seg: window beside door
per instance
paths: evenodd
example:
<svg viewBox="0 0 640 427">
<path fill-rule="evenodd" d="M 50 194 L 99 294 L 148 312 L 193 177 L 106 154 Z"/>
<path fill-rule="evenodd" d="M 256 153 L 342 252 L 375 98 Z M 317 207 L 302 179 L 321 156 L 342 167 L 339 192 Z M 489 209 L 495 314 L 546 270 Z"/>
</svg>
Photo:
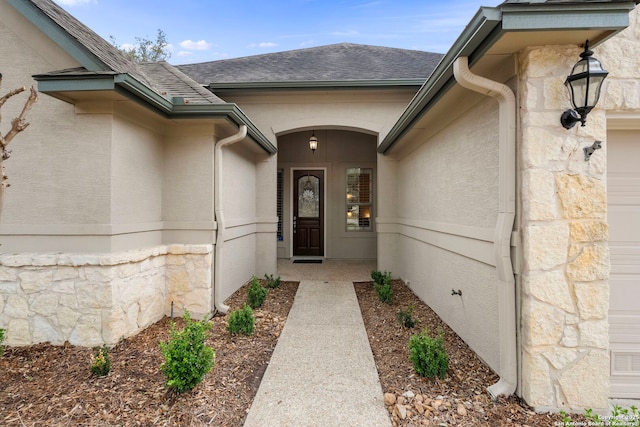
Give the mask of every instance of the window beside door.
<svg viewBox="0 0 640 427">
<path fill-rule="evenodd" d="M 284 169 L 278 169 L 277 174 L 277 214 L 278 218 L 277 231 L 277 241 L 283 241 L 284 234 L 283 233 L 283 216 L 284 208 L 283 210 L 284 192 Z"/>
<path fill-rule="evenodd" d="M 372 231 L 372 226 L 371 220 L 372 214 L 372 168 L 346 168 L 346 231 Z"/>
</svg>

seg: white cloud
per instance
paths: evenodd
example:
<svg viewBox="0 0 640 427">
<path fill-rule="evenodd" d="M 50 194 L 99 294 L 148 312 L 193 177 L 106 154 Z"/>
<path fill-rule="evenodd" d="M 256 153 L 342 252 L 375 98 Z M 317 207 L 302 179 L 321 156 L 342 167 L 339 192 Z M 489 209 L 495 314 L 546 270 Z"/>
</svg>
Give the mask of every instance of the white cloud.
<svg viewBox="0 0 640 427">
<path fill-rule="evenodd" d="M 276 47 L 279 45 L 278 44 L 271 42 L 262 42 L 260 43 L 253 43 L 248 46 L 251 48 L 267 48 Z"/>
<path fill-rule="evenodd" d="M 194 50 L 208 50 L 214 45 L 211 43 L 207 42 L 204 40 L 195 41 L 189 40 L 185 40 L 179 43 L 179 44 L 183 49 Z"/>
<path fill-rule="evenodd" d="M 131 50 L 135 50 L 138 46 L 134 44 L 128 43 L 124 43 L 118 47 L 121 49 L 127 51 Z"/>
<path fill-rule="evenodd" d="M 193 54 L 193 52 L 189 51 L 179 51 L 177 54 L 178 57 L 185 57 L 192 56 Z"/>
<path fill-rule="evenodd" d="M 57 3 L 64 6 L 68 6 L 70 7 L 88 4 L 93 3 L 97 3 L 97 0 L 56 0 Z"/>
</svg>

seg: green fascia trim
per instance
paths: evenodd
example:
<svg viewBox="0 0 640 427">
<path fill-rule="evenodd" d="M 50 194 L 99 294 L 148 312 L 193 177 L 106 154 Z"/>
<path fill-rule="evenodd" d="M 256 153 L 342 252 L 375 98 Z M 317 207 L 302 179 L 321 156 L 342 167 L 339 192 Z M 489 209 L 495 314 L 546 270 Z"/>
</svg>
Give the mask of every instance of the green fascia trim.
<svg viewBox="0 0 640 427">
<path fill-rule="evenodd" d="M 197 118 L 205 118 L 214 116 L 225 117 L 238 127 L 243 124 L 247 126 L 247 133 L 264 151 L 271 155 L 277 153 L 277 149 L 255 125 L 244 112 L 240 109 L 238 105 L 233 103 L 225 104 L 175 104 L 172 113 L 170 117 L 174 119 Z"/>
<path fill-rule="evenodd" d="M 163 113 L 169 117 L 173 109 L 173 103 L 169 100 L 128 74 L 118 74 L 115 79 L 116 87 L 124 90 L 134 96 L 134 99 L 140 100 Z"/>
<path fill-rule="evenodd" d="M 71 36 L 62 28 L 54 22 L 34 5 L 30 1 L 20 0 L 8 0 L 6 1 L 34 25 L 42 31 L 52 40 L 59 45 L 85 68 L 92 71 L 107 71 L 111 69 L 94 55 L 87 50 L 84 46 Z"/>
<path fill-rule="evenodd" d="M 212 92 L 223 91 L 262 90 L 268 91 L 275 90 L 315 90 L 338 89 L 344 90 L 355 89 L 386 88 L 393 89 L 400 87 L 419 87 L 423 85 L 426 79 L 390 79 L 388 80 L 355 80 L 333 81 L 293 81 L 271 82 L 244 82 L 212 83 L 207 86 Z"/>
<path fill-rule="evenodd" d="M 629 26 L 629 12 L 635 8 L 635 2 L 630 2 L 569 5 L 560 3 L 556 4 L 530 4 L 525 6 L 516 4 L 504 4 L 495 8 L 483 7 L 479 10 L 408 106 L 385 138 L 378 147 L 378 153 L 385 154 L 455 83 L 453 72 L 453 64 L 458 57 L 467 56 L 471 67 L 504 33 L 519 31 L 542 31 L 588 29 L 607 29 L 617 32 Z"/>
<path fill-rule="evenodd" d="M 504 5 L 502 9 L 503 15 L 502 26 L 505 31 L 552 30 L 569 30 L 598 28 L 625 29 L 629 24 L 628 14 L 636 5 L 632 2 L 622 2 L 620 3 L 587 3 L 552 7 L 548 4 L 534 5 L 527 7 L 519 5 Z"/>
<path fill-rule="evenodd" d="M 114 76 L 102 76 L 99 78 L 93 78 L 73 79 L 61 80 L 51 79 L 41 76 L 34 76 L 35 80 L 38 81 L 38 91 L 44 93 L 60 92 L 79 91 L 101 91 L 114 90 L 115 88 Z"/>
<path fill-rule="evenodd" d="M 34 76 L 38 82 L 38 90 L 43 93 L 69 92 L 80 91 L 114 91 L 169 119 L 202 118 L 223 118 L 228 120 L 236 126 L 246 125 L 248 129 L 248 135 L 268 154 L 277 154 L 277 149 L 236 104 L 184 104 L 181 98 L 176 98 L 175 103 L 157 93 L 127 74 L 117 74 L 115 75 L 81 76 L 67 76 L 63 77 L 45 76 Z"/>
</svg>

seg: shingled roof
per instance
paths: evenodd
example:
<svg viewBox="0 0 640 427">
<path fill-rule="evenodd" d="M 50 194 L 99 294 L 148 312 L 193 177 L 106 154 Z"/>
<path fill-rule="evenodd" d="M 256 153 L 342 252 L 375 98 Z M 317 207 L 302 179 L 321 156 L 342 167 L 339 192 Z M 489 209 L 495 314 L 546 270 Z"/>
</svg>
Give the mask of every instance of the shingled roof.
<svg viewBox="0 0 640 427">
<path fill-rule="evenodd" d="M 140 68 L 153 80 L 155 88 L 162 94 L 169 94 L 173 97 L 182 97 L 187 103 L 194 104 L 223 104 L 226 102 L 221 99 L 173 66 L 163 60 L 162 62 L 146 63 L 140 64 Z"/>
<path fill-rule="evenodd" d="M 395 80 L 426 79 L 444 55 L 430 52 L 346 43 L 330 45 L 282 52 L 177 66 L 178 68 L 201 84 L 206 85 L 213 83 L 274 82 L 326 81 Z"/>
<path fill-rule="evenodd" d="M 51 0 L 31 0 L 31 3 L 61 28 L 78 43 L 80 47 L 85 49 L 112 71 L 119 73 L 127 73 L 141 82 L 150 86 L 150 82 L 142 70 L 125 56 L 116 48 Z M 106 71 L 106 69 L 91 69 L 87 64 L 83 64 L 88 71 Z"/>
<path fill-rule="evenodd" d="M 127 74 L 158 94 L 168 98 L 182 98 L 186 103 L 197 104 L 222 104 L 226 103 L 173 66 L 165 62 L 158 63 L 138 64 L 132 61 L 124 55 L 115 47 L 102 38 L 59 6 L 50 0 L 30 0 L 30 3 L 59 27 L 75 42 L 77 48 L 85 52 L 93 61 L 82 61 L 82 67 L 70 69 L 53 71 L 37 76 L 49 78 L 62 77 L 87 77 L 105 75 Z"/>
</svg>

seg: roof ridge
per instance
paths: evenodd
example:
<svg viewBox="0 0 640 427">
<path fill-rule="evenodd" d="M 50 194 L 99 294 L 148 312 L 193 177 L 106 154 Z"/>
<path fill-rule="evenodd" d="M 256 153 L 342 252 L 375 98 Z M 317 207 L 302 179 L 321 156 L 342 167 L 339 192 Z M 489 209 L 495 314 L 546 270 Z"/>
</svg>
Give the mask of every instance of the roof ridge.
<svg viewBox="0 0 640 427">
<path fill-rule="evenodd" d="M 444 55 L 431 52 L 349 43 L 340 43 L 309 48 L 192 64 L 179 65 L 176 67 L 199 83 L 206 86 L 213 83 L 280 82 L 288 81 L 292 82 L 368 81 L 389 81 L 426 79 Z"/>
<path fill-rule="evenodd" d="M 218 63 L 228 61 L 251 59 L 275 55 L 291 55 L 303 52 L 308 52 L 314 50 L 326 49 L 341 46 L 350 46 L 362 48 L 372 48 L 396 51 L 427 53 L 437 53 L 414 49 L 400 48 L 376 45 L 372 45 L 347 42 L 341 42 L 339 43 L 335 43 L 324 45 L 287 50 L 285 50 L 274 52 L 262 53 L 231 58 L 227 58 L 201 62 L 196 63 L 182 64 L 177 67 L 184 66 L 203 65 L 211 63 Z"/>
</svg>

